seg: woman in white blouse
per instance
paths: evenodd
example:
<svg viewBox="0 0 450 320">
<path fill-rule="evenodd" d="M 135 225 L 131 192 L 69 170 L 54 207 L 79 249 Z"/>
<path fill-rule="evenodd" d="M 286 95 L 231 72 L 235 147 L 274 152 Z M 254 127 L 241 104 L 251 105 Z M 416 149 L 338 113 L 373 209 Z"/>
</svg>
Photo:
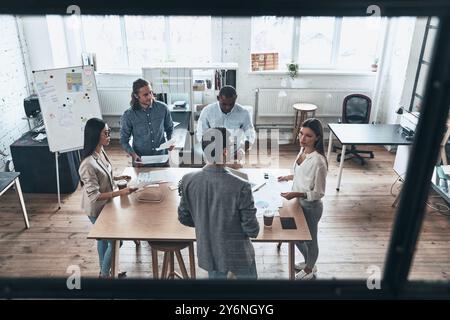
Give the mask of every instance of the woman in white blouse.
<svg viewBox="0 0 450 320">
<path fill-rule="evenodd" d="M 128 195 L 138 189 L 129 187 L 119 190 L 117 190 L 115 181 L 124 179 L 131 180 L 130 176 L 114 176 L 111 163 L 103 148 L 110 143 L 110 131 L 107 124 L 103 120 L 96 118 L 90 118 L 86 124 L 84 134 L 84 148 L 82 152 L 82 161 L 80 165 L 79 172 L 83 188 L 82 195 L 82 207 L 92 223 L 94 224 L 106 203 L 113 198 L 119 196 Z M 97 245 L 100 263 L 100 277 L 110 277 L 112 247 L 112 241 L 98 240 Z M 119 276 L 124 276 L 126 273 L 120 273 Z"/>
<path fill-rule="evenodd" d="M 293 175 L 278 177 L 278 181 L 286 181 L 293 180 L 293 185 L 292 192 L 285 192 L 280 195 L 289 200 L 294 198 L 298 198 L 306 219 L 311 235 L 312 241 L 302 241 L 296 244 L 297 247 L 305 259 L 305 263 L 298 263 L 294 266 L 299 271 L 296 275 L 296 279 L 303 280 L 312 279 L 317 271 L 316 263 L 319 251 L 317 238 L 318 230 L 318 224 L 323 212 L 323 205 L 321 199 L 324 195 L 328 165 L 324 152 L 323 133 L 323 128 L 321 122 L 317 119 L 312 118 L 303 122 L 299 135 L 299 139 L 301 148 L 294 164 Z"/>
</svg>

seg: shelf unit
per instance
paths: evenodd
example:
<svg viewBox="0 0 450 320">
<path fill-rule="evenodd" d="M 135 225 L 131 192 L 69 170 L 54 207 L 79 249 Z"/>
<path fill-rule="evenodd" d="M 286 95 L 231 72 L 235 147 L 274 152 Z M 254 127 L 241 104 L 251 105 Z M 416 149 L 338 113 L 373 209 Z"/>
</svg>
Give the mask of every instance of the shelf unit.
<svg viewBox="0 0 450 320">
<path fill-rule="evenodd" d="M 163 64 L 152 65 L 142 68 L 142 76 L 146 79 L 151 82 L 153 90 L 170 106 L 177 100 L 183 100 L 187 102 L 187 106 L 186 110 L 191 110 L 193 115 L 196 110 L 196 105 L 194 98 L 196 92 L 203 92 L 204 96 L 207 92 L 215 101 L 215 96 L 218 91 L 224 85 L 231 85 L 236 88 L 236 82 L 238 65 L 235 63 L 220 63 L 198 64 L 189 65 L 167 63 Z M 205 91 L 194 91 L 194 84 L 197 79 L 201 81 L 210 78 L 210 86 L 207 85 L 207 81 L 205 81 Z M 193 128 L 193 116 L 191 116 L 191 128 Z"/>
</svg>

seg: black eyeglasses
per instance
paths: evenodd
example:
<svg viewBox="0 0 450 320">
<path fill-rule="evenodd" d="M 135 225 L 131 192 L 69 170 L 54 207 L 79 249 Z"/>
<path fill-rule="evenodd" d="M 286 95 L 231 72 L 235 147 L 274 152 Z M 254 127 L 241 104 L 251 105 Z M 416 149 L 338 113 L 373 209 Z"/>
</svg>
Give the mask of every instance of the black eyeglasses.
<svg viewBox="0 0 450 320">
<path fill-rule="evenodd" d="M 105 136 L 108 137 L 111 135 L 111 131 L 109 130 L 105 130 L 104 133 Z"/>
</svg>

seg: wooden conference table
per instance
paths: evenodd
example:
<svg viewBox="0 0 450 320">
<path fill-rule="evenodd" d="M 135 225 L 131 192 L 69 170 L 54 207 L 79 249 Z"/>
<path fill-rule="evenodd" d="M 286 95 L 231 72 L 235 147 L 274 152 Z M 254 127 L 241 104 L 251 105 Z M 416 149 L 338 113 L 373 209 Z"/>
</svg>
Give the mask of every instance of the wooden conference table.
<svg viewBox="0 0 450 320">
<path fill-rule="evenodd" d="M 178 242 L 183 241 L 192 242 L 196 240 L 195 229 L 181 224 L 178 220 L 177 210 L 179 202 L 178 190 L 172 190 L 168 187 L 176 186 L 184 174 L 201 169 L 189 168 L 129 168 L 125 169 L 123 173 L 132 177 L 131 185 L 136 180 L 139 173 L 158 170 L 167 170 L 166 174 L 170 181 L 159 186 L 163 195 L 163 201 L 156 203 L 141 202 L 137 200 L 138 192 L 128 196 L 118 197 L 107 203 L 88 236 L 89 239 L 113 240 L 112 267 L 113 277 L 117 277 L 119 262 L 119 254 L 120 240 L 166 241 L 171 242 Z M 294 217 L 298 229 L 282 229 L 279 217 L 275 217 L 271 228 L 264 227 L 262 218 L 258 218 L 260 225 L 259 236 L 251 241 L 258 242 L 287 242 L 289 246 L 288 258 L 289 262 L 289 279 L 295 279 L 294 265 L 295 261 L 295 242 L 303 240 L 311 240 L 310 233 L 302 210 L 297 200 L 293 199 L 289 201 L 283 199 L 283 206 L 279 211 L 280 216 Z M 288 170 L 274 169 L 242 169 L 241 171 L 247 173 L 250 181 L 258 184 L 264 181 L 264 173 L 270 173 L 276 176 L 289 174 Z"/>
</svg>

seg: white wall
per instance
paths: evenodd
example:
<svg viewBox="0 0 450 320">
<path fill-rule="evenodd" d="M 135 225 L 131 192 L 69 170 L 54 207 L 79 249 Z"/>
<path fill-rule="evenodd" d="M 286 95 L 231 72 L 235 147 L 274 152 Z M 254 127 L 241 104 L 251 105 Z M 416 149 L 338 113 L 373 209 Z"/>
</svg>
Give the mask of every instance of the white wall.
<svg viewBox="0 0 450 320">
<path fill-rule="evenodd" d="M 26 50 L 22 50 L 22 43 L 19 37 L 21 27 L 16 24 L 16 19 L 12 16 L 0 16 L 0 28 L 1 32 L 0 43 L 0 151 L 5 154 L 10 155 L 10 145 L 28 130 L 28 125 L 26 120 L 21 120 L 24 115 L 23 99 L 29 95 L 27 74 L 26 67 L 28 63 Z M 0 155 L 0 170 L 3 170 L 4 166 L 5 157 Z"/>
<path fill-rule="evenodd" d="M 22 21 L 24 34 L 29 52 L 30 64 L 32 70 L 42 70 L 54 68 L 54 60 L 51 43 L 47 22 L 45 16 L 28 16 L 21 18 Z"/>
<path fill-rule="evenodd" d="M 388 38 L 386 40 L 386 48 L 382 63 L 381 78 L 380 84 L 381 88 L 377 92 L 379 96 L 378 114 L 377 121 L 383 123 L 399 123 L 399 117 L 396 113 L 399 107 L 404 105 L 402 101 L 402 93 L 412 89 L 413 84 L 408 80 L 407 69 L 411 56 L 415 54 L 414 47 L 418 45 L 412 40 L 415 33 L 416 18 L 393 18 L 390 22 Z"/>
</svg>

